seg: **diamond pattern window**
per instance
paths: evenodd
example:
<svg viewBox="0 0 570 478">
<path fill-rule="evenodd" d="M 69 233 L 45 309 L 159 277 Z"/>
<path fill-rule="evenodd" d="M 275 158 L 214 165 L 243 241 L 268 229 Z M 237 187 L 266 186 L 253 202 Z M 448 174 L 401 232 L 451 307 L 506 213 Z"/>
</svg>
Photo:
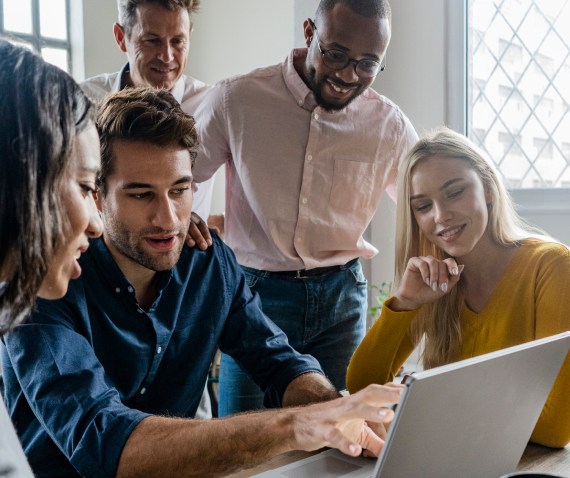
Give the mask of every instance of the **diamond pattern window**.
<svg viewBox="0 0 570 478">
<path fill-rule="evenodd" d="M 467 80 L 467 134 L 494 159 L 507 185 L 515 189 L 546 188 L 568 188 L 570 183 L 570 158 L 568 144 L 570 127 L 570 0 L 469 0 L 467 14 L 468 25 L 467 40 L 468 49 Z"/>
</svg>

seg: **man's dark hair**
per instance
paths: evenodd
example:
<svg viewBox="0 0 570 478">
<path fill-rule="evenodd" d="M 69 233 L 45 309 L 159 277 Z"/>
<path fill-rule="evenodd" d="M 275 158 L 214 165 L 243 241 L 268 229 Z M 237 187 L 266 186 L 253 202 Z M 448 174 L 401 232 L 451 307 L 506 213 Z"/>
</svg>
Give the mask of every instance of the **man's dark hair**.
<svg viewBox="0 0 570 478">
<path fill-rule="evenodd" d="M 178 9 L 186 9 L 191 17 L 193 13 L 197 12 L 200 5 L 200 0 L 118 0 L 118 15 L 120 24 L 129 38 L 136 18 L 136 11 L 138 6 L 151 3 L 157 4 L 169 10 L 174 11 Z"/>
<path fill-rule="evenodd" d="M 321 14 L 331 11 L 335 5 L 340 3 L 345 5 L 350 8 L 353 12 L 366 17 L 374 17 L 387 18 L 391 24 L 391 8 L 388 0 L 321 0 L 317 9 L 315 18 L 319 18 Z"/>
<path fill-rule="evenodd" d="M 0 293 L 0 336 L 28 315 L 34 305 L 36 296 L 45 277 L 54 254 L 64 237 L 68 223 L 60 193 L 62 182 L 74 164 L 72 152 L 76 137 L 94 120 L 94 111 L 90 102 L 72 78 L 62 70 L 45 62 L 35 53 L 6 39 L 0 39 L 0 117 L 3 121 L 0 133 L 0 277 L 8 283 Z"/>
<path fill-rule="evenodd" d="M 97 185 L 100 189 L 102 194 L 106 195 L 106 179 L 112 173 L 113 141 L 118 140 L 140 141 L 159 146 L 179 147 L 189 151 L 192 158 L 196 155 L 194 150 L 198 143 L 198 137 L 193 118 L 182 111 L 181 106 L 168 90 L 145 87 L 137 88 L 127 88 L 106 97 L 99 108 L 97 124 L 101 145 L 101 169 L 97 181 Z"/>
</svg>

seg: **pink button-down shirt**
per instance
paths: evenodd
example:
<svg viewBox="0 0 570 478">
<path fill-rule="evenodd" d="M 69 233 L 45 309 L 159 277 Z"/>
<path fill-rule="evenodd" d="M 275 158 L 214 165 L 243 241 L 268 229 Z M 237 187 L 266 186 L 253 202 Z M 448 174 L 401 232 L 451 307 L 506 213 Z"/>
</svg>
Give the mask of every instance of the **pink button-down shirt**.
<svg viewBox="0 0 570 478">
<path fill-rule="evenodd" d="M 408 119 L 394 103 L 369 88 L 344 109 L 332 112 L 317 106 L 314 96 L 294 68 L 294 59 L 307 53 L 306 48 L 292 52 L 283 64 L 262 68 L 245 75 L 224 80 L 209 91 L 195 114 L 203 145 L 194 169 L 195 180 L 199 182 L 209 178 L 221 164 L 226 163 L 226 202 L 225 237 L 242 265 L 270 271 L 307 269 L 343 264 L 356 257 L 371 258 L 378 251 L 361 237 L 377 209 L 381 194 L 385 189 L 393 197 L 399 160 L 417 140 L 417 134 Z"/>
</svg>

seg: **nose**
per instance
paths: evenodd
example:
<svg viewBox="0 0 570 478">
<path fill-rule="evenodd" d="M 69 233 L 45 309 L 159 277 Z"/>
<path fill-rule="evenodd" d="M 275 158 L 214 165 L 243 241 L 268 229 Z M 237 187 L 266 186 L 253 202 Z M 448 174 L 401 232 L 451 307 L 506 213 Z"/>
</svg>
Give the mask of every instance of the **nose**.
<svg viewBox="0 0 570 478">
<path fill-rule="evenodd" d="M 103 224 L 101 219 L 93 197 L 91 197 L 88 204 L 89 212 L 89 220 L 88 225 L 86 231 L 87 236 L 91 238 L 95 238 L 101 236 L 103 232 Z"/>
<path fill-rule="evenodd" d="M 177 218 L 174 206 L 170 198 L 166 196 L 156 198 L 155 208 L 153 209 L 152 222 L 153 226 L 159 227 L 165 230 L 173 230 L 175 227 L 177 222 Z"/>
<path fill-rule="evenodd" d="M 162 62 L 167 63 L 171 62 L 174 58 L 173 53 L 173 49 L 169 42 L 167 41 L 161 43 L 158 59 L 162 61 Z"/>
<path fill-rule="evenodd" d="M 434 219 L 436 223 L 441 224 L 445 224 L 451 219 L 452 215 L 451 211 L 444 205 L 439 203 L 434 203 L 433 209 L 434 213 Z"/>
</svg>

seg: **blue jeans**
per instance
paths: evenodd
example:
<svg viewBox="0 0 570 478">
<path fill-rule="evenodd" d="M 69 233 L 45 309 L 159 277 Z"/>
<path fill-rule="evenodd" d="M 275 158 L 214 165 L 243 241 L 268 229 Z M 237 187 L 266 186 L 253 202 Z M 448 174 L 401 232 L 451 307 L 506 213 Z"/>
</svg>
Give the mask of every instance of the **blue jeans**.
<svg viewBox="0 0 570 478">
<path fill-rule="evenodd" d="M 345 388 L 345 379 L 348 363 L 355 349 L 364 337 L 367 307 L 367 282 L 362 272 L 360 260 L 334 271 L 302 279 L 282 276 L 242 266 L 251 289 L 259 294 L 262 304 L 263 312 L 285 332 L 291 345 L 301 353 L 313 355 L 320 363 L 325 373 L 339 391 Z M 263 408 L 263 395 L 259 388 L 241 369 L 237 363 L 228 355 L 222 354 L 220 368 L 219 417 L 243 411 Z"/>
</svg>

